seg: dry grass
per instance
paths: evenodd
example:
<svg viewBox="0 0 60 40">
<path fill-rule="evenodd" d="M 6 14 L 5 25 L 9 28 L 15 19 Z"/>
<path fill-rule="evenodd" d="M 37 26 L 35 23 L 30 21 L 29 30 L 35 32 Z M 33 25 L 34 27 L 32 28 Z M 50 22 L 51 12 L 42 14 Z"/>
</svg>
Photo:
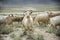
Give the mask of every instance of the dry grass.
<svg viewBox="0 0 60 40">
<path fill-rule="evenodd" d="M 30 33 L 30 35 L 25 35 L 22 38 L 21 35 L 23 35 L 23 33 L 24 31 L 21 29 L 21 26 L 22 24 L 21 23 L 18 24 L 18 23 L 16 23 L 14 24 L 14 27 L 11 26 L 9 25 L 4 27 L 0 27 L 0 33 L 4 34 L 3 33 L 9 35 L 7 37 L 3 38 L 4 40 L 11 40 L 12 39 L 12 40 L 25 40 L 26 39 L 26 40 L 45 40 L 48 39 L 49 40 L 49 39 L 48 39 L 49 37 L 52 38 L 52 36 L 54 37 L 55 36 L 56 37 L 56 35 L 55 34 L 58 34 L 59 33 L 59 29 L 58 30 L 52 27 L 49 28 L 49 27 L 46 27 L 44 24 L 42 25 L 37 26 L 34 28 L 34 31 Z M 55 40 L 57 39 L 58 40 L 57 38 L 55 38 L 55 39 L 53 38 Z M 48 35 L 50 36 L 48 37 Z M 53 33 L 53 34 L 50 33 Z M 51 35 L 53 35 L 51 36 Z M 57 31 L 56 31 L 57 30 Z M 27 32 L 28 33 L 28 32 Z M 54 34 L 54 35 L 53 34 Z M 47 37 L 48 37 L 48 38 Z"/>
</svg>

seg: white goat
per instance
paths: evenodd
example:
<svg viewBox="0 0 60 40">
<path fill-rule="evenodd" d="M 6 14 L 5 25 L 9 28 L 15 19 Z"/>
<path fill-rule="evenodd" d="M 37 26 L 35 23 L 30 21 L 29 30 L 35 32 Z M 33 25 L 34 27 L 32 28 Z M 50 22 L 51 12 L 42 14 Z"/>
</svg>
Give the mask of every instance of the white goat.
<svg viewBox="0 0 60 40">
<path fill-rule="evenodd" d="M 49 27 L 51 27 L 52 26 L 58 28 L 55 26 L 60 26 L 60 16 L 58 16 L 50 18 L 50 23 Z"/>
<path fill-rule="evenodd" d="M 26 30 L 27 28 L 27 30 L 31 30 L 33 26 L 33 19 L 31 15 L 31 12 L 29 11 L 27 11 L 25 16 L 24 17 L 22 21 L 23 28 Z"/>
</svg>

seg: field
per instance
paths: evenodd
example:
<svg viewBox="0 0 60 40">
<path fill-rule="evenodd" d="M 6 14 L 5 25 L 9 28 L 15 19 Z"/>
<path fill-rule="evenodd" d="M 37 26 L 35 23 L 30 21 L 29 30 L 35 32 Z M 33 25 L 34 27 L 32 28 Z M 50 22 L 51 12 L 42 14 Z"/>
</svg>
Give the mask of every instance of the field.
<svg viewBox="0 0 60 40">
<path fill-rule="evenodd" d="M 33 31 L 27 31 L 27 34 L 26 35 L 23 35 L 23 33 L 24 32 L 21 27 L 22 27 L 22 25 L 21 22 L 18 23 L 18 22 L 13 22 L 13 25 L 2 25 L 2 26 L 0 26 L 0 40 L 60 40 L 60 26 L 59 29 L 57 29 L 53 27 L 48 27 L 46 24 L 40 24 L 39 26 L 37 25 L 35 23 L 33 24 Z M 3 7 L 2 10 L 0 10 L 0 17 L 1 15 L 8 15 L 8 14 L 13 14 L 17 16 L 22 16 L 23 13 L 24 13 L 25 10 L 33 10 L 33 11 L 37 11 L 37 12 L 33 12 L 33 15 L 38 13 L 39 14 L 40 12 L 43 12 L 43 11 L 55 11 L 55 12 L 60 12 L 60 6 L 52 6 L 52 5 L 47 5 L 47 6 L 36 6 L 34 7 L 32 6 L 32 7 Z M 23 35 L 23 36 L 22 36 Z"/>
<path fill-rule="evenodd" d="M 12 7 L 6 6 L 7 7 L 2 7 L 0 8 L 4 11 L 1 12 L 21 12 L 21 10 L 27 10 L 31 9 L 31 10 L 44 11 L 60 11 L 60 5 L 42 5 L 40 6 L 20 6 L 14 7 L 16 6 Z"/>
</svg>

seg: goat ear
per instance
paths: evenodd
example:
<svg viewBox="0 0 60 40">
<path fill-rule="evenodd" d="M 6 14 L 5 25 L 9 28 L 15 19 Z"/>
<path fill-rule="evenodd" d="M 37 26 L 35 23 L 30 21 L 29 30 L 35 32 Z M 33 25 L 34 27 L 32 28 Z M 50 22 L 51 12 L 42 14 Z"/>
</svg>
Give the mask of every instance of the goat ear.
<svg viewBox="0 0 60 40">
<path fill-rule="evenodd" d="M 30 12 L 30 16 L 32 13 L 33 12 Z"/>
<path fill-rule="evenodd" d="M 32 14 L 32 10 L 30 10 L 30 16 Z"/>
<path fill-rule="evenodd" d="M 27 15 L 26 14 L 26 11 L 24 11 L 23 16 Z"/>
</svg>

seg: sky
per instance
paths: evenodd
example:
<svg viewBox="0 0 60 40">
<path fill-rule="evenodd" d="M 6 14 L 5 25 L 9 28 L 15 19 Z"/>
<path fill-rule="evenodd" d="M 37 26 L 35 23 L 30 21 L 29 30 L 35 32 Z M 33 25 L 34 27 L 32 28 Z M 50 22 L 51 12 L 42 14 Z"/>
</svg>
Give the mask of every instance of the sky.
<svg viewBox="0 0 60 40">
<path fill-rule="evenodd" d="M 39 4 L 37 5 L 44 4 L 49 4 L 47 5 L 52 4 L 58 4 L 59 5 L 60 4 L 60 0 L 0 0 L 0 5 L 35 5 Z"/>
</svg>

